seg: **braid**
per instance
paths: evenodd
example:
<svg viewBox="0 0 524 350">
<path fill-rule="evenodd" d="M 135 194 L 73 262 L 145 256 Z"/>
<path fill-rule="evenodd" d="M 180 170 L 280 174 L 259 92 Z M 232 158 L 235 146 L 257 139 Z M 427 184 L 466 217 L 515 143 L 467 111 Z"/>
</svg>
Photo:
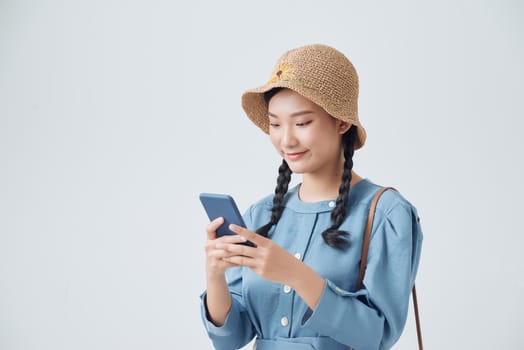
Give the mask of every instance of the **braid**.
<svg viewBox="0 0 524 350">
<path fill-rule="evenodd" d="M 292 172 L 285 160 L 283 160 L 281 165 L 279 168 L 279 174 L 277 180 L 277 185 L 275 189 L 275 194 L 273 200 L 273 205 L 271 211 L 272 212 L 270 221 L 266 224 L 258 229 L 257 233 L 265 237 L 268 237 L 268 232 L 273 225 L 277 223 L 281 216 L 283 208 L 283 202 L 284 196 L 287 192 L 289 183 L 291 179 L 291 174 Z"/>
<path fill-rule="evenodd" d="M 331 214 L 332 226 L 322 233 L 324 240 L 328 245 L 338 249 L 345 249 L 349 246 L 349 242 L 345 238 L 349 236 L 349 233 L 338 229 L 342 223 L 346 216 L 346 208 L 348 201 L 349 192 L 352 175 L 354 147 L 356 135 L 356 126 L 351 126 L 350 130 L 344 134 L 342 139 L 344 150 L 344 165 L 339 194 L 336 200 L 336 205 Z"/>
</svg>

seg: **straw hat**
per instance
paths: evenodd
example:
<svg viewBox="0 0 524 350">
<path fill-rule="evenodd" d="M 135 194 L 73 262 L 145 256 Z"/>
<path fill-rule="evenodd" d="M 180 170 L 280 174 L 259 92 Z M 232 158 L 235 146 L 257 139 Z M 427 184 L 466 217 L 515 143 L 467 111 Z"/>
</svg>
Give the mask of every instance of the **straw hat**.
<svg viewBox="0 0 524 350">
<path fill-rule="evenodd" d="M 283 54 L 276 64 L 270 78 L 264 86 L 248 90 L 242 94 L 242 106 L 248 117 L 261 129 L 266 133 L 269 133 L 269 124 L 267 106 L 264 100 L 264 93 L 274 88 L 280 87 L 292 89 L 321 107 L 333 117 L 351 123 L 357 127 L 357 139 L 355 145 L 355 149 L 361 148 L 365 142 L 366 133 L 358 118 L 358 98 L 359 86 L 357 73 L 351 62 L 340 52 L 335 49 L 325 45 L 315 44 L 300 47 L 290 50 Z"/>
</svg>

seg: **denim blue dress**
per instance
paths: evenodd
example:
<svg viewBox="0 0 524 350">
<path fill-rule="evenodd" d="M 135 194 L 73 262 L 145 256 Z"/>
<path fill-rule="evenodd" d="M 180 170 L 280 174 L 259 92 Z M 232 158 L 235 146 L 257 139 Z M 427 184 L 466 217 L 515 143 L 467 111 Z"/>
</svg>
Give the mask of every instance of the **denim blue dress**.
<svg viewBox="0 0 524 350">
<path fill-rule="evenodd" d="M 314 312 L 289 286 L 271 282 L 255 274 L 248 268 L 240 267 L 227 270 L 226 275 L 232 298 L 232 306 L 224 325 L 217 327 L 208 320 L 205 302 L 205 291 L 201 296 L 201 314 L 206 330 L 216 349 L 223 350 L 240 348 L 256 337 L 255 346 L 257 350 L 274 349 L 321 349 L 332 350 L 353 348 L 357 350 L 390 349 L 400 336 L 406 321 L 410 293 L 415 279 L 421 251 L 422 233 L 416 208 L 396 191 L 388 190 L 380 197 L 375 215 L 363 288 L 357 291 L 358 274 L 364 230 L 371 201 L 380 187 L 367 179 L 363 179 L 350 188 L 345 220 L 339 228 L 350 233 L 350 247 L 344 251 L 330 247 L 324 241 L 321 234 L 331 223 L 331 212 L 335 206 L 334 200 L 306 203 L 298 198 L 298 185 L 288 191 L 284 199 L 285 206 L 278 224 L 270 230 L 268 237 L 309 266 L 325 279 L 326 284 Z M 253 231 L 270 221 L 272 194 L 254 204 L 245 212 L 244 217 L 247 227 Z"/>
</svg>

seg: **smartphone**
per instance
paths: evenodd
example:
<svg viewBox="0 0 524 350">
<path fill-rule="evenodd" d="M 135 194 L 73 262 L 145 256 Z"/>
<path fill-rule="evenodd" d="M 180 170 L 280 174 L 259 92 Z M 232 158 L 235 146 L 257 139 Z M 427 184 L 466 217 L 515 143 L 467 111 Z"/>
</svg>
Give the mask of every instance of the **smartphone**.
<svg viewBox="0 0 524 350">
<path fill-rule="evenodd" d="M 199 196 L 201 202 L 210 220 L 211 221 L 219 217 L 224 217 L 224 222 L 216 231 L 218 237 L 226 235 L 235 235 L 237 234 L 228 229 L 230 224 L 234 224 L 242 227 L 246 227 L 242 217 L 234 200 L 230 195 L 211 193 L 201 193 Z M 248 241 L 240 244 L 251 246 L 255 245 L 251 242 Z"/>
</svg>

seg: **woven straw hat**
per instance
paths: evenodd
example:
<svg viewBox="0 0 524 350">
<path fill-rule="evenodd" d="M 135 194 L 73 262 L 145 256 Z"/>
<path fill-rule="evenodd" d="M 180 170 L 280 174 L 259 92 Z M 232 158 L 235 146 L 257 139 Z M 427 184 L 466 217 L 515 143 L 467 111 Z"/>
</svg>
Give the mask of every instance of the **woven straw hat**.
<svg viewBox="0 0 524 350">
<path fill-rule="evenodd" d="M 357 127 L 357 138 L 354 149 L 360 149 L 366 141 L 366 133 L 358 118 L 358 98 L 359 86 L 357 73 L 351 62 L 340 52 L 335 49 L 325 45 L 315 44 L 300 47 L 290 50 L 283 54 L 276 64 L 270 78 L 264 86 L 245 91 L 242 96 L 242 106 L 248 117 L 261 129 L 266 133 L 269 133 L 269 124 L 267 106 L 264 100 L 264 93 L 276 87 L 288 88 L 302 95 L 321 107 L 333 117 L 351 123 Z"/>
</svg>

